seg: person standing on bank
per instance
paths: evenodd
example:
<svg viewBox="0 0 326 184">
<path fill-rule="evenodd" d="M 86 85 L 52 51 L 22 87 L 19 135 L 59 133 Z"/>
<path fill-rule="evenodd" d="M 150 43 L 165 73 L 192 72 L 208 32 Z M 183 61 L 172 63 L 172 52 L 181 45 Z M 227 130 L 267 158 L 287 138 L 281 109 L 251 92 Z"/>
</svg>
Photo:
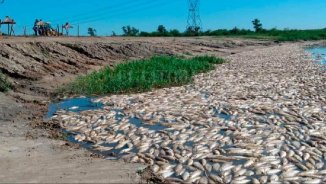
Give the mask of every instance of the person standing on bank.
<svg viewBox="0 0 326 184">
<path fill-rule="evenodd" d="M 38 37 L 38 24 L 39 20 L 37 18 L 34 23 L 33 29 L 36 37 L 37 35 Z"/>
</svg>

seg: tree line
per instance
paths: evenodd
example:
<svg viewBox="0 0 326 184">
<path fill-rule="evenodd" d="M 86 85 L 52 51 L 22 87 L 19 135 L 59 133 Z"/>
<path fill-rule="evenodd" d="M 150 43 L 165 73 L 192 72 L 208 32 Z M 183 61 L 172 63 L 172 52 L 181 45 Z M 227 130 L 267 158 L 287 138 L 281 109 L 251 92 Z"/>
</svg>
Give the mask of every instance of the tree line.
<svg viewBox="0 0 326 184">
<path fill-rule="evenodd" d="M 246 34 L 255 32 L 257 33 L 265 31 L 263 28 L 261 23 L 259 19 L 256 19 L 252 21 L 255 31 L 254 31 L 247 29 L 240 29 L 236 27 L 230 30 L 225 29 L 221 29 L 215 30 L 214 31 L 208 30 L 203 32 L 199 27 L 189 27 L 186 31 L 182 32 L 176 29 L 167 30 L 165 26 L 164 25 L 160 25 L 158 26 L 156 31 L 150 32 L 141 31 L 138 29 L 134 27 L 128 25 L 128 26 L 122 26 L 123 36 L 139 36 L 143 37 L 168 36 L 174 37 L 183 36 L 210 36 L 227 35 L 242 34 Z"/>
<path fill-rule="evenodd" d="M 176 29 L 169 30 L 163 25 L 159 25 L 155 31 L 151 32 L 140 31 L 140 30 L 130 25 L 121 27 L 123 32 L 122 36 L 129 36 L 134 37 L 138 36 L 141 37 L 177 37 L 200 36 L 237 36 L 253 38 L 268 38 L 283 41 L 311 40 L 319 40 L 326 39 L 326 29 L 305 30 L 287 29 L 282 30 L 274 28 L 272 29 L 264 29 L 263 25 L 259 19 L 254 19 L 252 22 L 253 30 L 247 29 L 242 29 L 235 27 L 232 29 L 226 29 L 208 30 L 204 31 L 197 27 L 191 27 L 186 30 L 182 32 Z M 89 35 L 92 36 L 96 35 L 96 30 L 92 28 L 89 28 Z M 111 36 L 117 36 L 114 31 Z"/>
</svg>

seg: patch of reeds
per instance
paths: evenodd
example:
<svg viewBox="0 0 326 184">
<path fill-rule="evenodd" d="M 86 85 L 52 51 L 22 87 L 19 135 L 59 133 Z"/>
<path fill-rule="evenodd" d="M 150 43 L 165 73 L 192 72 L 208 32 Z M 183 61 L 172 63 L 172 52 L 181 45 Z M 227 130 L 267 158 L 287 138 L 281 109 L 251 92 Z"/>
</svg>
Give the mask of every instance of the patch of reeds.
<svg viewBox="0 0 326 184">
<path fill-rule="evenodd" d="M 199 73 L 206 72 L 213 69 L 215 64 L 220 64 L 224 62 L 223 59 L 210 56 L 199 56 L 189 59 L 177 57 L 163 56 L 156 56 L 149 59 L 138 60 L 124 63 L 118 65 L 112 69 L 108 67 L 96 72 L 94 72 L 88 75 L 80 77 L 63 89 L 64 92 L 68 92 L 69 94 L 92 95 L 117 94 L 126 93 L 133 93 L 149 91 L 154 88 L 160 88 L 183 85 L 191 82 L 193 76 Z"/>
</svg>

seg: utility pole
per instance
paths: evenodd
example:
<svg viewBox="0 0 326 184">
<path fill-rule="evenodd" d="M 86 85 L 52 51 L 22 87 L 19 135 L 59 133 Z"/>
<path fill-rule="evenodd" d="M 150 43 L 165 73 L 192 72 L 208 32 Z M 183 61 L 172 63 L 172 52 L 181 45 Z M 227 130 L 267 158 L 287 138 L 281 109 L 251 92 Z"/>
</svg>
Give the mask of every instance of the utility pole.
<svg viewBox="0 0 326 184">
<path fill-rule="evenodd" d="M 195 33 L 200 31 L 202 28 L 202 24 L 199 11 L 200 1 L 201 0 L 187 0 L 188 2 L 189 11 L 188 12 L 187 29 L 187 31 L 195 32 Z"/>
<path fill-rule="evenodd" d="M 1 25 L 1 18 L 0 21 L 0 36 L 2 36 Z M 1 0 L 0 3 L 1 4 L 5 3 L 4 2 L 4 0 Z"/>
</svg>

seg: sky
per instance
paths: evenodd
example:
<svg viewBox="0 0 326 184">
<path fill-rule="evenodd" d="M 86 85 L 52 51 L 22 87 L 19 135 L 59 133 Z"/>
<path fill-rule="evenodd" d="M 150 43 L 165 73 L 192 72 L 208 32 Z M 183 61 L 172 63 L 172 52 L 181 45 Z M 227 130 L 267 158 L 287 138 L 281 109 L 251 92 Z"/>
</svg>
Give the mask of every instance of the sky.
<svg viewBox="0 0 326 184">
<path fill-rule="evenodd" d="M 2 20 L 7 14 L 17 22 L 15 29 L 16 34 L 22 34 L 25 25 L 29 34 L 31 34 L 33 25 L 35 19 L 41 19 L 55 26 L 69 22 L 75 26 L 70 34 L 77 34 L 77 25 L 79 25 L 81 34 L 86 36 L 88 27 L 96 28 L 98 35 L 107 36 L 111 35 L 113 31 L 121 35 L 121 27 L 127 25 L 131 25 L 143 31 L 152 31 L 156 30 L 158 25 L 162 24 L 168 29 L 178 29 L 182 31 L 186 29 L 188 13 L 188 5 L 187 0 L 5 0 L 4 4 L 0 4 L 0 16 Z M 286 28 L 303 29 L 326 28 L 326 0 L 200 0 L 200 15 L 202 22 L 203 29 L 229 29 L 236 26 L 239 28 L 252 29 L 251 21 L 256 18 L 260 19 L 263 24 L 264 28 L 277 28 L 282 29 Z M 3 26 L 2 31 L 7 30 Z"/>
</svg>

